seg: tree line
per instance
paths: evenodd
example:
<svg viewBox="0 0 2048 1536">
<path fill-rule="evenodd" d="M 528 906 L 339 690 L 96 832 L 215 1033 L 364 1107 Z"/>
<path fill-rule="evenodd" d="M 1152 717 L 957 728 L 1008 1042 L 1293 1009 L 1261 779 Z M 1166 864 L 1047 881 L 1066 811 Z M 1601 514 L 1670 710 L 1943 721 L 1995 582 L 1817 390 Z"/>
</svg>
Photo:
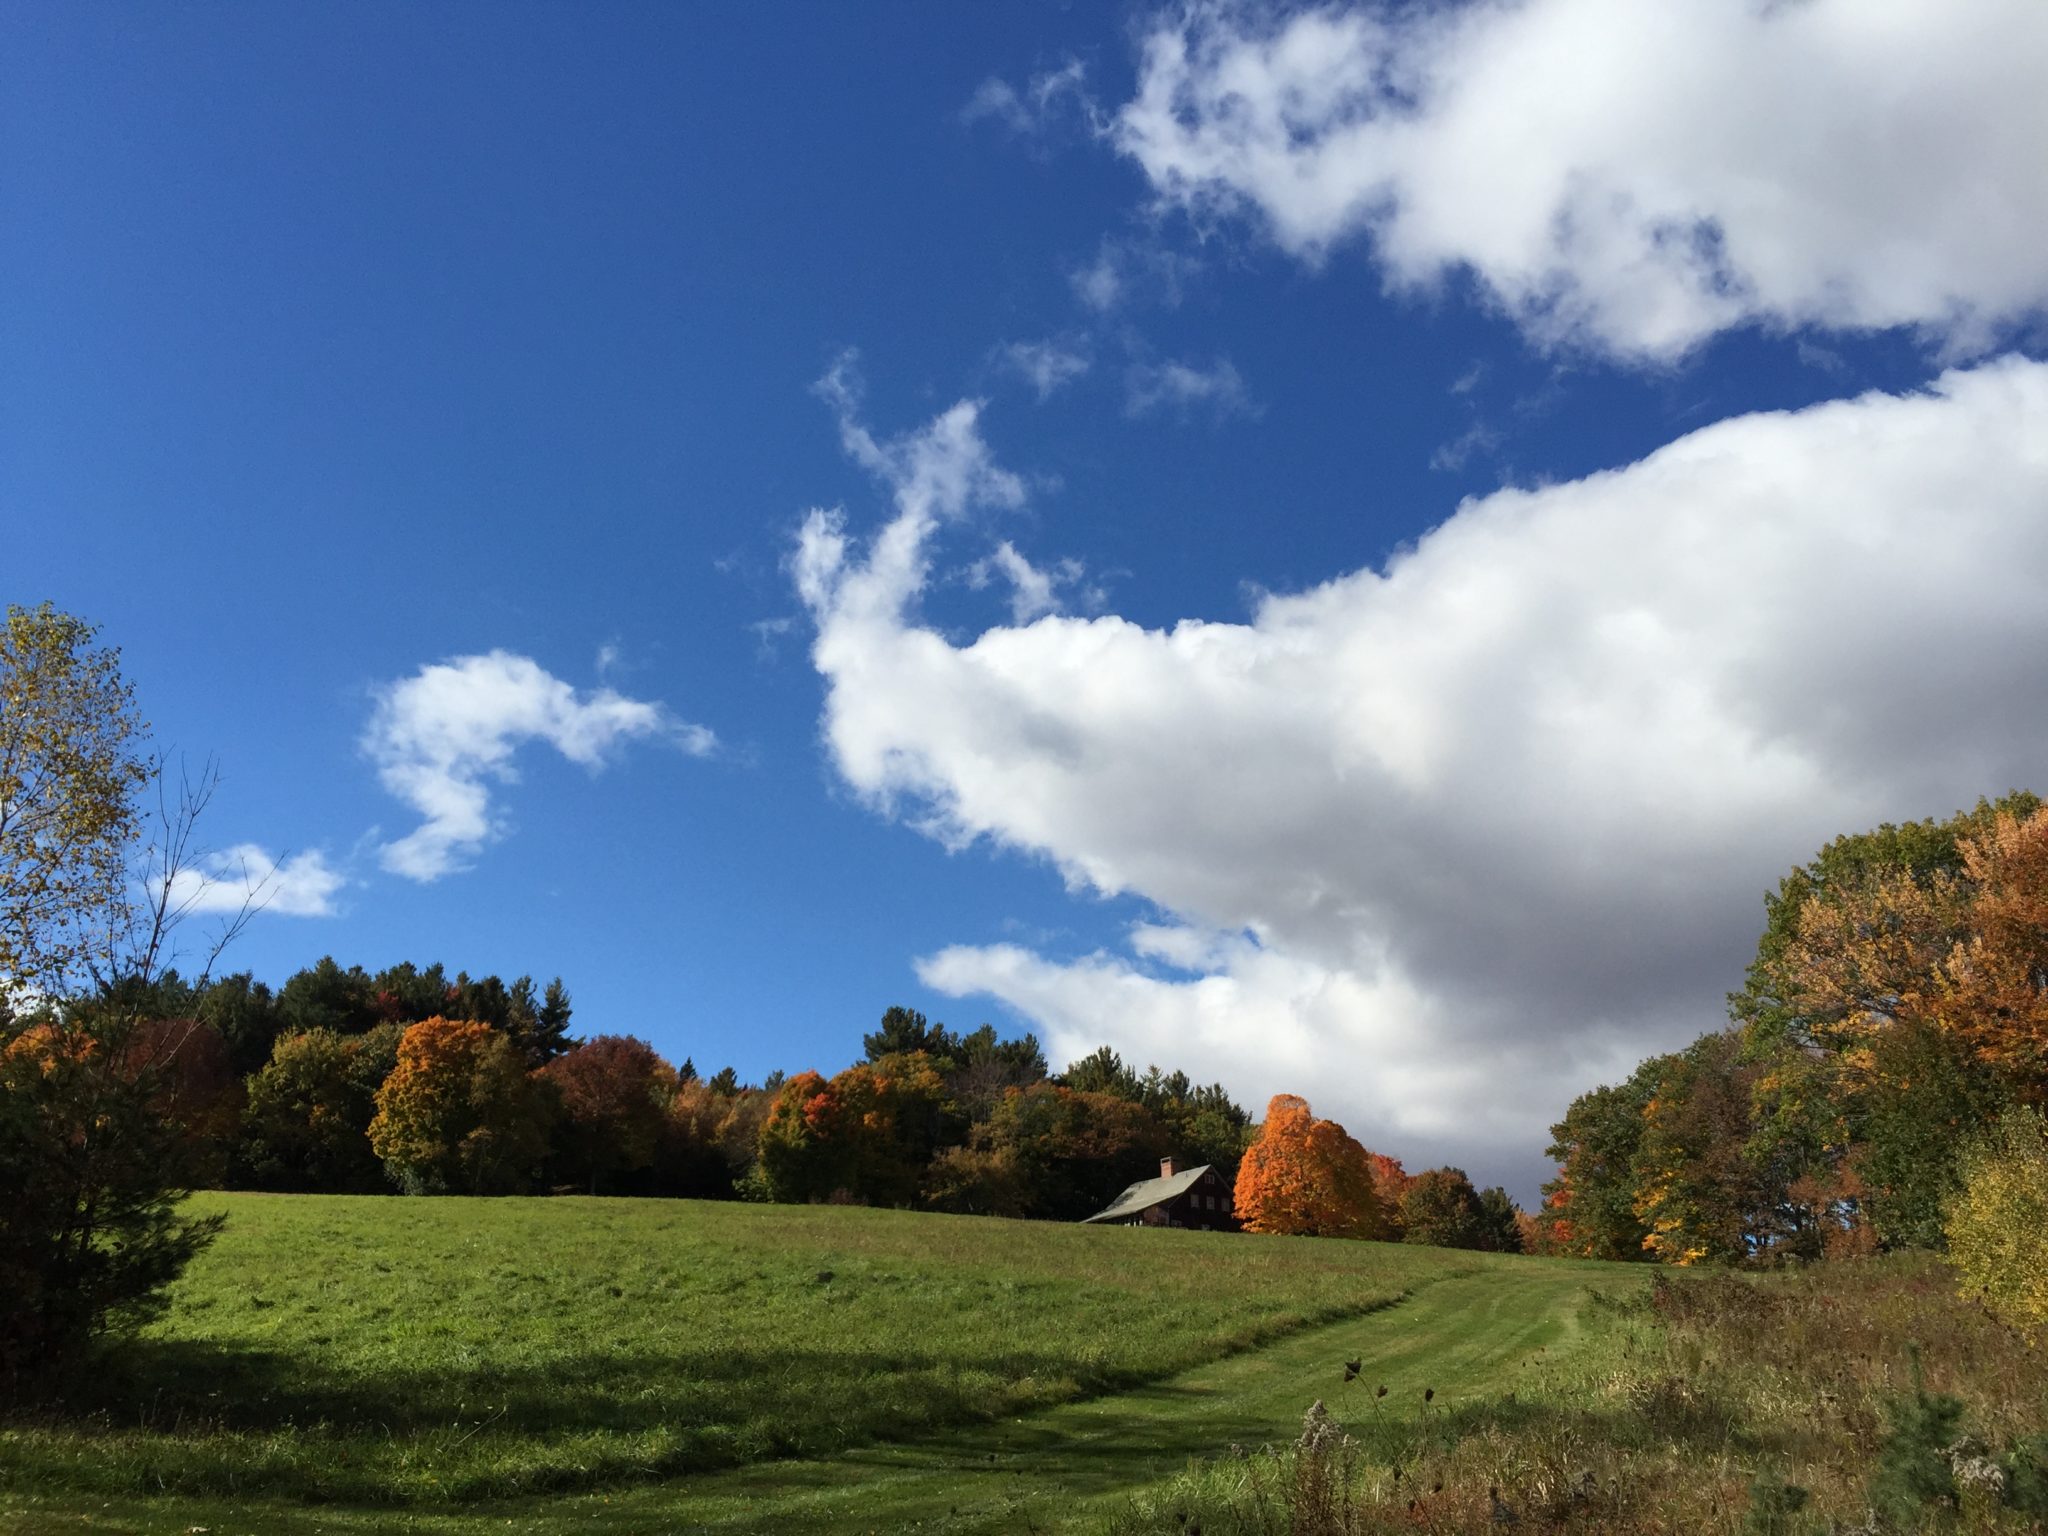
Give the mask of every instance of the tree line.
<svg viewBox="0 0 2048 1536">
<path fill-rule="evenodd" d="M 554 1192 L 869 1204 L 1010 1217 L 1077 1220 L 1103 1208 L 1169 1156 L 1239 1182 L 1252 1229 L 1398 1239 L 1474 1248 L 1518 1248 L 1517 1212 L 1502 1190 L 1479 1191 L 1455 1168 L 1408 1175 L 1397 1159 L 1368 1153 L 1331 1121 L 1296 1120 L 1303 1101 L 1283 1095 L 1259 1126 L 1222 1086 L 1152 1065 L 1140 1073 L 1107 1045 L 1053 1073 L 1034 1034 L 1003 1039 L 991 1025 L 957 1032 L 909 1007 L 890 1007 L 861 1042 L 861 1059 L 831 1076 L 813 1069 L 744 1084 L 729 1066 L 706 1077 L 633 1036 L 572 1034 L 573 1001 L 559 976 L 546 985 L 405 962 L 372 973 L 325 957 L 273 989 L 247 972 L 191 983 L 171 969 L 146 982 L 126 977 L 86 999 L 46 1002 L 13 1024 L 16 1061 L 47 1062 L 61 1040 L 88 1052 L 99 1020 L 131 1020 L 131 1068 L 156 1074 L 156 1111 L 185 1141 L 179 1161 L 194 1184 L 281 1192 L 509 1195 Z M 1284 1185 L 1295 1205 L 1284 1211 L 1270 1197 Z M 1249 1149 L 1255 1175 L 1238 1179 Z"/>
<path fill-rule="evenodd" d="M 1990 1296 L 2048 1270 L 2048 1160 L 2039 1110 L 2048 1096 L 2048 813 L 2037 796 L 2019 791 L 1954 816 L 1838 837 L 1767 896 L 1765 927 L 1741 988 L 1729 996 L 1730 1024 L 1679 1051 L 1646 1059 L 1627 1080 L 1579 1096 L 1552 1131 L 1558 1168 L 1531 1236 L 1544 1251 L 1611 1259 L 1764 1264 L 1905 1249 L 1949 1250 L 1975 1289 Z"/>
</svg>

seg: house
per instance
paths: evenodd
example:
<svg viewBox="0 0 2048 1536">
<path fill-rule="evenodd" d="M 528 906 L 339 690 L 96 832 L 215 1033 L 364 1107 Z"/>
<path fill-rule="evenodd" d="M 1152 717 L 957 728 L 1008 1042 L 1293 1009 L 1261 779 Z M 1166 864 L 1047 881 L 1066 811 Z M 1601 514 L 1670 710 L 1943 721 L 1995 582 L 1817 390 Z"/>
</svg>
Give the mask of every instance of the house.
<svg viewBox="0 0 2048 1536">
<path fill-rule="evenodd" d="M 1180 1170 L 1172 1156 L 1161 1160 L 1159 1177 L 1131 1184 L 1105 1210 L 1085 1219 L 1084 1224 L 1146 1225 L 1228 1231 L 1240 1230 L 1234 1213 L 1232 1186 L 1208 1164 Z"/>
</svg>

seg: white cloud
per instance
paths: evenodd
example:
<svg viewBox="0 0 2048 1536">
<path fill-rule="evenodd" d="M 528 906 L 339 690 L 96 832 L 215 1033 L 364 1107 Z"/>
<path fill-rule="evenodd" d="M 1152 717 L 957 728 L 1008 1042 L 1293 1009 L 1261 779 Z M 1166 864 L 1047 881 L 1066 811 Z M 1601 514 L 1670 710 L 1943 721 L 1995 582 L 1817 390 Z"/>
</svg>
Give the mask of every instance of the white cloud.
<svg viewBox="0 0 2048 1536">
<path fill-rule="evenodd" d="M 582 694 L 526 657 L 498 650 L 424 666 L 417 674 L 383 687 L 363 743 L 386 789 L 423 815 L 422 826 L 379 851 L 387 871 L 428 882 L 463 868 L 504 826 L 492 810 L 490 785 L 516 781 L 515 753 L 527 741 L 546 742 L 574 762 L 596 770 L 619 743 L 638 738 L 663 738 L 695 756 L 709 753 L 717 743 L 709 729 L 676 720 L 661 704 L 633 700 L 605 687 Z"/>
<path fill-rule="evenodd" d="M 317 917 L 335 914 L 334 899 L 348 882 L 345 876 L 328 865 L 322 852 L 308 850 L 280 861 L 256 844 L 242 844 L 205 855 L 179 872 L 171 883 L 169 909 L 189 914 L 236 913 L 249 906 L 277 915 Z"/>
<path fill-rule="evenodd" d="M 1130 303 L 1148 300 L 1170 308 L 1180 305 L 1189 282 L 1202 270 L 1200 260 L 1169 249 L 1155 240 L 1104 237 L 1091 261 L 1067 274 L 1075 296 L 1085 307 L 1104 314 Z"/>
<path fill-rule="evenodd" d="M 1069 106 L 1084 117 L 1091 111 L 1085 87 L 1085 66 L 1078 60 L 1070 60 L 1060 68 L 1034 76 L 1021 91 L 999 77 L 990 77 L 980 84 L 961 113 L 962 122 L 996 121 L 1013 133 L 1027 136 L 1044 132 L 1059 121 Z"/>
<path fill-rule="evenodd" d="M 1199 410 L 1217 421 L 1232 415 L 1254 415 L 1259 414 L 1235 365 L 1222 357 L 1205 366 L 1181 361 L 1133 365 L 1126 373 L 1126 413 L 1136 417 L 1164 410 L 1186 416 Z"/>
<path fill-rule="evenodd" d="M 968 584 L 979 591 L 1000 577 L 1010 585 L 1012 623 L 1026 625 L 1039 617 L 1062 610 L 1059 589 L 1077 584 L 1085 572 L 1079 562 L 1068 558 L 1044 569 L 1034 565 L 1006 539 L 987 556 L 967 569 Z"/>
<path fill-rule="evenodd" d="M 1144 170 L 1160 200 L 1205 221 L 1249 212 L 1281 247 L 1313 263 L 1350 238 L 1367 237 L 1391 285 L 1430 285 L 1462 269 L 1541 343 L 1586 345 L 1636 359 L 1670 359 L 1726 327 L 1918 328 L 1954 352 L 1984 347 L 1998 328 L 2048 304 L 2048 179 L 2040 171 L 2048 135 L 2048 9 L 2035 0 L 1806 0 L 1772 5 L 1745 0 L 1483 0 L 1463 6 L 1386 11 L 1327 6 L 1276 16 L 1248 7 L 1198 3 L 1157 20 L 1146 38 L 1136 93 L 1114 116 L 1111 139 Z"/>
<path fill-rule="evenodd" d="M 894 620 L 923 588 L 928 574 L 927 541 L 941 523 L 958 519 L 977 507 L 1016 508 L 1025 502 L 1023 481 L 997 465 L 978 431 L 980 402 L 962 400 L 920 431 L 886 443 L 878 442 L 859 420 L 860 390 L 855 355 L 848 353 L 819 384 L 816 391 L 836 410 L 842 444 L 849 456 L 889 486 L 898 514 L 875 540 L 858 568 L 848 566 L 843 514 L 815 508 L 804 522 L 790 566 L 798 592 L 812 613 L 827 610 Z"/>
<path fill-rule="evenodd" d="M 997 350 L 997 357 L 1006 367 L 1032 384 L 1039 400 L 1044 401 L 1059 389 L 1085 375 L 1090 369 L 1091 359 L 1084 345 L 1078 341 L 1054 339 L 1038 342 L 1009 343 Z"/>
<path fill-rule="evenodd" d="M 1474 420 L 1458 436 L 1438 446 L 1431 455 L 1429 462 L 1431 469 L 1453 473 L 1462 471 L 1473 458 L 1494 452 L 1503 442 L 1500 433 L 1482 420 Z"/>
<path fill-rule="evenodd" d="M 1575 1093 L 1716 1022 L 1760 930 L 1762 892 L 1835 832 L 1949 810 L 2037 778 L 2047 756 L 2048 364 L 2008 360 L 1946 375 L 1931 390 L 1725 420 L 1608 474 L 1475 499 L 1388 565 L 1261 601 L 1251 620 L 1145 628 L 1118 617 L 1042 617 L 955 644 L 913 616 L 930 544 L 942 529 L 920 485 L 1004 485 L 965 406 L 882 451 L 899 510 L 869 542 L 814 514 L 797 557 L 827 693 L 824 734 L 836 768 L 856 791 L 955 847 L 981 839 L 1050 859 L 1077 891 L 1142 896 L 1165 915 L 1133 932 L 1130 952 L 1066 960 L 1011 946 L 949 949 L 923 962 L 931 986 L 1000 998 L 1043 1026 L 1058 1053 L 1109 1041 L 1130 1056 L 1223 1078 L 1249 1098 L 1293 1088 L 1396 1154 L 1448 1158 L 1531 1189 L 1547 1126 Z M 904 473 L 936 452 L 953 467 Z"/>
<path fill-rule="evenodd" d="M 1105 313 L 1115 308 L 1123 298 L 1126 288 L 1126 279 L 1109 246 L 1105 244 L 1090 263 L 1073 271 L 1070 280 L 1076 296 L 1086 307 Z"/>
</svg>

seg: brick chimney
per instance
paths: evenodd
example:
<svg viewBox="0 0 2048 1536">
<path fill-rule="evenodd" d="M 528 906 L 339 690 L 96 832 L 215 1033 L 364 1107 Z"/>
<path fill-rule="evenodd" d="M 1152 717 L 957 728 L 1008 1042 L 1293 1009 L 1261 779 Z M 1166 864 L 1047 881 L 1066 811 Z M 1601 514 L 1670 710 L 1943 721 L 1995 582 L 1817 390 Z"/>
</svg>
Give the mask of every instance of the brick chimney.
<svg viewBox="0 0 2048 1536">
<path fill-rule="evenodd" d="M 1161 1159 L 1160 1166 L 1160 1178 L 1170 1178 L 1176 1173 L 1176 1165 L 1174 1157 L 1166 1156 Z"/>
</svg>

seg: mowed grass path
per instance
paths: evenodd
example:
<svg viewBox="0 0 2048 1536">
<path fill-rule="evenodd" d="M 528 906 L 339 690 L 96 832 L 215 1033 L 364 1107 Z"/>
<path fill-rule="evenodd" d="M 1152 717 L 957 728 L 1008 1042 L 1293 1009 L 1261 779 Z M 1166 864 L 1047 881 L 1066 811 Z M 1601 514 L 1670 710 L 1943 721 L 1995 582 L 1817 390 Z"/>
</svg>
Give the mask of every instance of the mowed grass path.
<svg viewBox="0 0 2048 1536">
<path fill-rule="evenodd" d="M 178 1286 L 173 1310 L 65 1413 L 0 1425 L 0 1511 L 86 1511 L 138 1497 L 369 1506 L 424 1512 L 483 1500 L 615 1489 L 773 1459 L 830 1458 L 855 1447 L 1018 1416 L 1168 1377 L 1323 1323 L 1357 1317 L 1484 1260 L 1396 1246 L 1058 1226 L 865 1210 L 570 1199 L 491 1201 L 209 1196 L 197 1203 L 229 1214 L 229 1230 Z"/>
<path fill-rule="evenodd" d="M 863 1210 L 588 1200 L 366 1200 L 208 1196 L 229 1213 L 230 1231 L 181 1284 L 175 1307 L 79 1414 L 0 1425 L 0 1527 L 9 1530 L 594 1530 L 1008 1530 L 1057 1527 L 1204 1454 L 1287 1436 L 1313 1396 L 1347 1411 L 1338 1360 L 1362 1353 L 1396 1405 L 1433 1383 L 1443 1402 L 1500 1380 L 1533 1350 L 1565 1343 L 1590 1282 L 1616 1283 L 1616 1271 L 1387 1245 L 1066 1227 Z"/>
</svg>

